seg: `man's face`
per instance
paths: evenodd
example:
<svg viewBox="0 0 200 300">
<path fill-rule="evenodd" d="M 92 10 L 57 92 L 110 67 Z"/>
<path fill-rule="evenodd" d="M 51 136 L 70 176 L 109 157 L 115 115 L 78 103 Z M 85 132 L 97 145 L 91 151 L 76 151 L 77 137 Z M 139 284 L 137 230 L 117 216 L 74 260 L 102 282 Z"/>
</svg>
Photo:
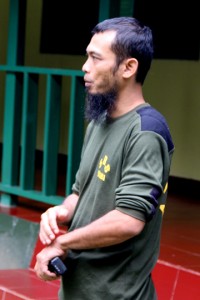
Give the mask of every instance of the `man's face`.
<svg viewBox="0 0 200 300">
<path fill-rule="evenodd" d="M 109 115 L 114 108 L 114 104 L 116 100 L 118 91 L 118 80 L 119 80 L 116 68 L 116 57 L 111 48 L 111 44 L 115 36 L 115 31 L 106 31 L 106 32 L 95 34 L 92 38 L 86 50 L 88 57 L 85 63 L 82 68 L 85 73 L 84 80 L 87 93 L 87 98 L 86 117 L 90 120 L 101 121 L 103 116 Z"/>
</svg>

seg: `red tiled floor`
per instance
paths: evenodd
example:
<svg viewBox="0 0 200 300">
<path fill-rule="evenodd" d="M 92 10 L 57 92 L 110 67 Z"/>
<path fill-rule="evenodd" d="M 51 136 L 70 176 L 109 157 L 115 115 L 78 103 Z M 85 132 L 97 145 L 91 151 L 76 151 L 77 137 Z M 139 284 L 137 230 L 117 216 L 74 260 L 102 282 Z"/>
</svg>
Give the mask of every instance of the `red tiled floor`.
<svg viewBox="0 0 200 300">
<path fill-rule="evenodd" d="M 200 220 L 199 216 L 200 206 L 200 200 L 179 198 L 179 197 L 169 195 L 163 221 L 160 255 L 159 260 L 153 272 L 153 278 L 158 294 L 158 300 L 200 300 Z M 39 280 L 36 276 L 33 270 L 35 262 L 35 254 L 43 247 L 38 239 L 29 270 L 0 270 L 0 300 L 17 300 L 21 299 L 30 300 L 57 300 L 57 293 L 59 286 L 59 281 L 53 282 L 44 282 Z M 19 207 L 11 208 L 0 207 L 0 212 L 10 214 L 14 216 L 21 217 L 34 222 L 39 222 L 41 213 L 47 208 L 46 206 L 38 207 L 33 205 L 30 209 L 26 204 L 24 207 L 22 202 Z"/>
<path fill-rule="evenodd" d="M 0 299 L 3 300 L 19 300 L 26 299 L 21 297 L 22 296 L 18 296 L 14 293 L 15 294 L 12 294 L 5 289 L 5 291 L 3 287 L 3 290 L 1 290 L 1 285 L 0 288 Z"/>
<path fill-rule="evenodd" d="M 194 272 L 195 271 L 190 271 L 181 267 L 164 262 L 160 261 L 159 260 L 153 272 L 153 278 L 156 288 L 158 295 L 158 300 L 200 300 L 200 273 Z"/>
<path fill-rule="evenodd" d="M 191 300 L 189 299 L 195 300 L 199 300 L 200 298 L 200 274 L 193 273 L 181 270 L 180 269 L 179 275 L 178 273 L 176 285 L 174 289 L 174 296 L 173 294 L 174 299 L 186 299 Z"/>
<path fill-rule="evenodd" d="M 27 270 L 23 269 L 18 270 L 0 270 L 0 288 L 3 298 L 3 293 L 7 295 L 13 295 L 13 297 L 19 297 L 15 299 L 27 299 L 40 300 L 38 299 L 45 300 L 57 300 L 57 295 L 60 282 L 58 280 L 50 282 L 46 282 L 39 280 L 32 269 Z M 4 298 L 1 299 L 4 300 Z"/>
<path fill-rule="evenodd" d="M 162 231 L 161 240 L 160 259 L 168 262 L 200 273 L 200 212 L 200 199 L 187 199 L 182 197 L 172 196 L 170 195 L 166 206 L 166 210 L 164 215 Z"/>
<path fill-rule="evenodd" d="M 174 284 L 176 277 L 176 269 L 167 267 L 165 265 L 158 263 L 157 264 L 152 274 L 152 276 L 155 286 L 158 296 L 158 300 L 171 300 L 174 298 L 171 298 L 173 289 L 174 288 Z"/>
</svg>

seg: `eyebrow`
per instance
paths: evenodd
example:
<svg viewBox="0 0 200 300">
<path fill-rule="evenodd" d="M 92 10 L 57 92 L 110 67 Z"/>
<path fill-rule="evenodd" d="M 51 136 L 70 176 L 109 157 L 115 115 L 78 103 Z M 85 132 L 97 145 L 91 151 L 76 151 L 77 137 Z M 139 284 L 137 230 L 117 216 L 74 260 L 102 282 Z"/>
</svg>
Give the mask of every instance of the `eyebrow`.
<svg viewBox="0 0 200 300">
<path fill-rule="evenodd" d="M 96 55 L 94 56 L 102 57 L 102 55 L 98 52 L 93 50 L 89 51 L 86 50 L 86 54 L 87 56 L 90 55 Z"/>
</svg>

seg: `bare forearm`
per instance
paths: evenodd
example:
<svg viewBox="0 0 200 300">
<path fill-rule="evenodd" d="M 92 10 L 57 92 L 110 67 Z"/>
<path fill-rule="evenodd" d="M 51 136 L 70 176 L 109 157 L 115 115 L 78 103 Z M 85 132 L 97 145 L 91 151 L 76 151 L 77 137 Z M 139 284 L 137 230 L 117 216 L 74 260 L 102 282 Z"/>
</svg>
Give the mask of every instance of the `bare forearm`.
<svg viewBox="0 0 200 300">
<path fill-rule="evenodd" d="M 63 205 L 67 208 L 68 212 L 68 222 L 72 219 L 79 197 L 77 194 L 73 193 L 74 194 L 70 194 L 63 202 Z"/>
<path fill-rule="evenodd" d="M 58 243 L 60 248 L 64 251 L 68 249 L 89 249 L 108 246 L 118 244 L 135 236 L 139 234 L 142 230 L 144 226 L 144 222 L 143 222 L 116 210 L 114 210 L 99 219 L 84 227 L 80 228 L 58 237 L 55 243 Z"/>
</svg>

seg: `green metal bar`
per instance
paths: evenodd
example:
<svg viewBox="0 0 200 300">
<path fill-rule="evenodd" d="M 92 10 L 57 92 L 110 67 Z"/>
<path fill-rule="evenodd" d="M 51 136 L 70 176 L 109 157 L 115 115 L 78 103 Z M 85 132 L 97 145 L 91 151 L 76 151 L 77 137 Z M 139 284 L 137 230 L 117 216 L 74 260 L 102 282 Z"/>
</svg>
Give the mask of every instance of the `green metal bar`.
<svg viewBox="0 0 200 300">
<path fill-rule="evenodd" d="M 99 7 L 99 22 L 110 17 L 110 6 L 111 0 L 100 0 Z"/>
<path fill-rule="evenodd" d="M 2 182 L 5 184 L 15 185 L 18 181 L 19 161 L 19 149 L 20 141 L 21 119 L 21 111 L 22 85 L 22 81 L 21 74 L 16 75 L 14 74 L 8 74 L 6 80 L 6 86 L 5 105 L 4 118 L 3 141 L 2 166 Z M 4 205 L 4 198 L 2 194 L 1 201 Z M 15 204 L 11 198 L 10 200 L 10 204 Z M 6 197 L 6 204 L 8 201 L 8 197 Z"/>
<path fill-rule="evenodd" d="M 133 16 L 134 6 L 134 0 L 121 0 L 120 7 L 120 16 Z"/>
<path fill-rule="evenodd" d="M 18 196 L 37 201 L 54 205 L 62 204 L 64 197 L 59 196 L 55 195 L 51 196 L 47 196 L 43 194 L 42 193 L 42 192 L 34 190 L 25 190 L 19 187 L 20 186 L 9 185 L 5 185 L 1 183 L 0 184 L 0 189 L 4 194 L 5 198 L 11 194 L 15 199 L 17 195 Z M 9 205 L 9 200 L 8 198 L 7 204 Z"/>
<path fill-rule="evenodd" d="M 38 75 L 34 74 L 29 74 L 25 73 L 24 80 L 23 108 L 22 122 L 21 157 L 20 180 L 20 184 L 23 189 L 33 189 L 34 185 L 35 158 L 36 138 L 37 115 L 38 99 Z"/>
<path fill-rule="evenodd" d="M 61 101 L 61 76 L 54 76 L 48 75 L 47 80 L 47 84 L 46 107 L 45 126 L 44 149 L 43 174 L 43 193 L 46 195 L 55 195 L 57 187 L 57 165 L 59 146 L 60 119 Z"/>
<path fill-rule="evenodd" d="M 103 21 L 104 20 L 111 17 L 124 16 L 133 16 L 134 8 L 134 0 L 100 0 L 99 7 L 99 21 Z"/>
<path fill-rule="evenodd" d="M 52 75 L 71 76 L 83 76 L 84 74 L 83 72 L 78 70 L 62 69 L 44 68 L 34 67 L 20 66 L 0 65 L 0 71 L 14 72 L 18 73 L 33 73 L 46 75 L 50 74 Z"/>
<path fill-rule="evenodd" d="M 83 116 L 85 101 L 85 97 L 83 79 L 79 77 L 72 77 L 71 87 L 70 110 L 69 130 L 68 145 L 68 156 L 67 171 L 66 194 L 71 193 L 71 188 L 73 183 L 75 179 L 75 175 L 77 171 L 79 165 L 82 146 L 83 142 L 84 132 L 84 120 Z"/>
<path fill-rule="evenodd" d="M 18 64 L 23 65 L 24 60 L 25 34 L 26 12 L 26 4 L 27 0 L 10 0 L 9 22 L 8 38 L 7 65 L 11 65 L 13 66 Z"/>
<path fill-rule="evenodd" d="M 19 18 L 19 0 L 10 0 L 10 9 L 9 22 L 8 39 L 8 43 L 7 60 L 7 64 L 10 65 L 16 65 L 17 63 L 17 56 L 18 50 L 17 52 L 18 42 L 18 38 Z"/>
<path fill-rule="evenodd" d="M 21 123 L 21 106 L 22 84 L 22 78 L 21 74 L 7 73 L 6 77 L 5 100 L 4 125 L 3 134 L 3 142 L 2 165 L 2 182 L 9 184 L 16 184 L 18 179 L 19 148 Z M 14 66 L 19 63 L 23 64 L 24 43 L 26 4 L 26 0 L 18 1 L 20 0 L 10 0 L 10 10 L 8 32 L 7 65 Z M 1 194 L 1 203 L 7 205 L 12 205 L 17 201 L 9 194 L 5 195 Z"/>
</svg>

